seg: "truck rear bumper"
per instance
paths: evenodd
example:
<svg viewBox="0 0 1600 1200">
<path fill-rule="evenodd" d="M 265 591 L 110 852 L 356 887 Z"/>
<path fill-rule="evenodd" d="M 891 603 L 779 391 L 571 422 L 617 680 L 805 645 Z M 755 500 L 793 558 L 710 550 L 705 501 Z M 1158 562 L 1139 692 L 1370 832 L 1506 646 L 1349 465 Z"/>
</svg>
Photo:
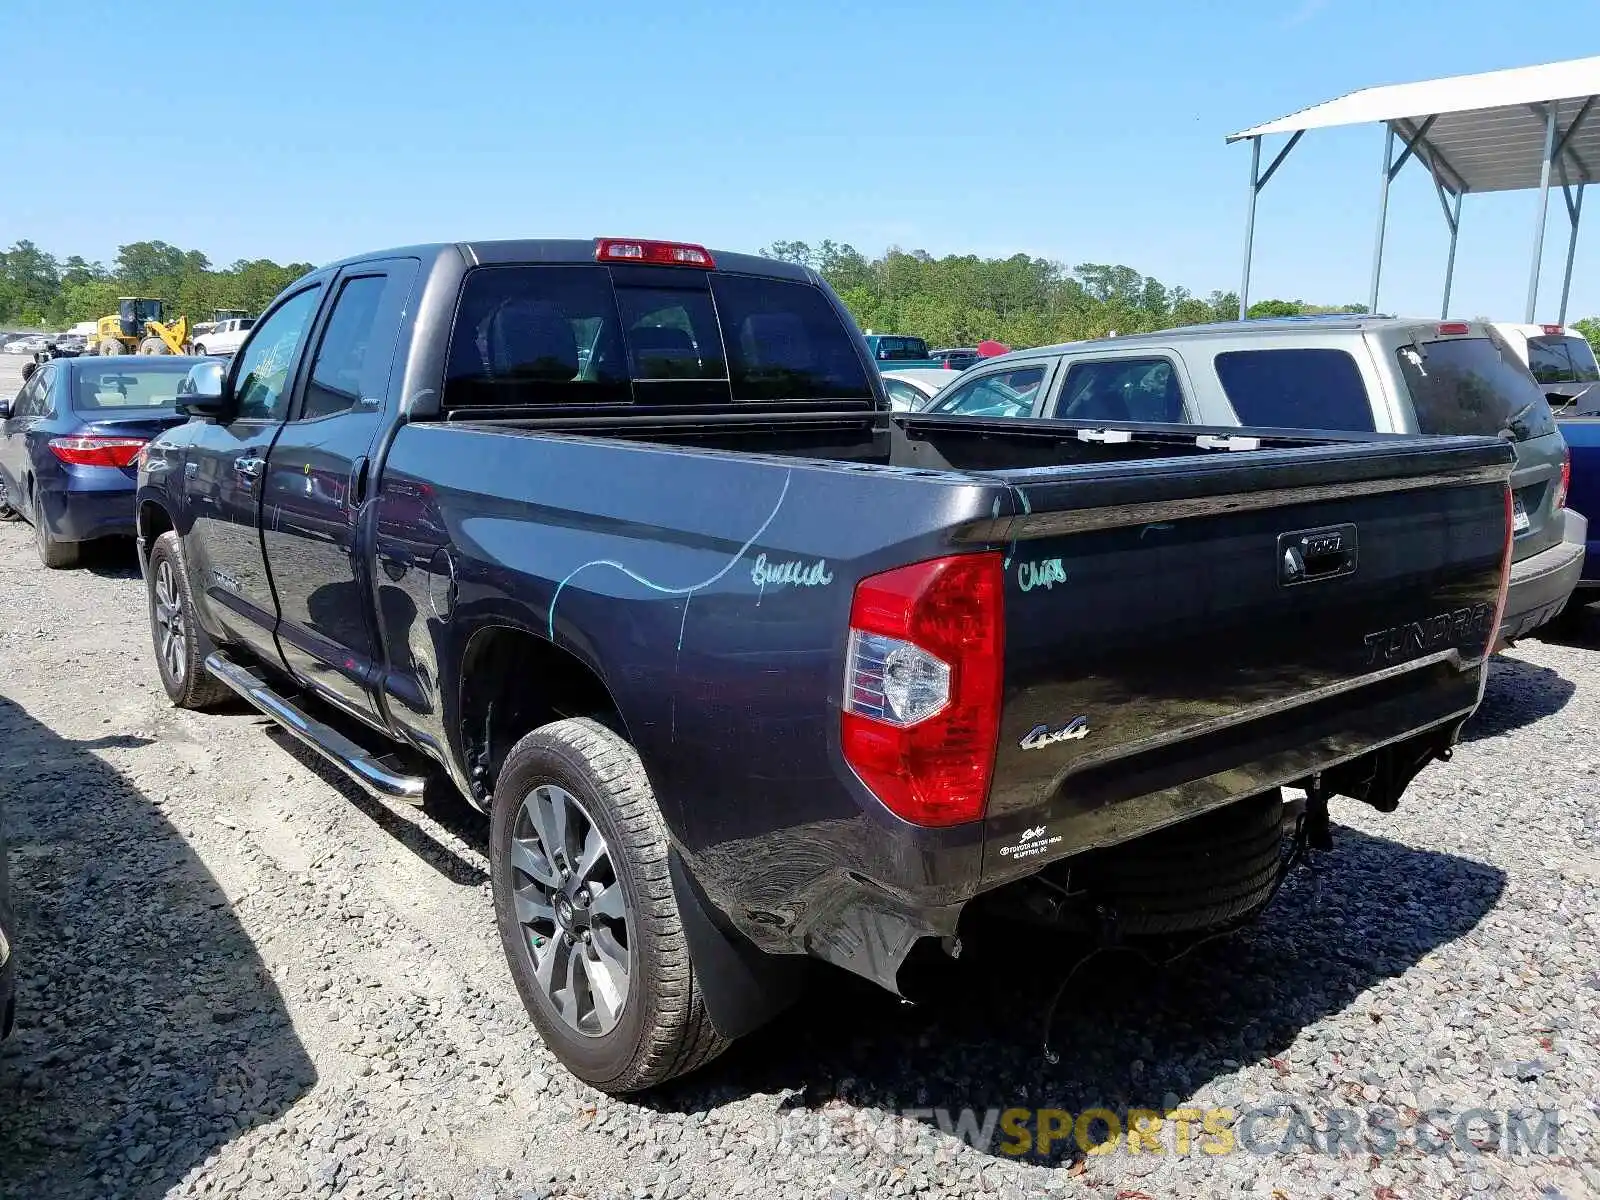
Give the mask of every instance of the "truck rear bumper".
<svg viewBox="0 0 1600 1200">
<path fill-rule="evenodd" d="M 1585 563 L 1588 523 L 1583 515 L 1569 510 L 1564 513 L 1563 540 L 1551 548 L 1512 564 L 1505 611 L 1496 648 L 1501 648 L 1514 639 L 1527 635 L 1559 614 L 1582 576 Z"/>
</svg>

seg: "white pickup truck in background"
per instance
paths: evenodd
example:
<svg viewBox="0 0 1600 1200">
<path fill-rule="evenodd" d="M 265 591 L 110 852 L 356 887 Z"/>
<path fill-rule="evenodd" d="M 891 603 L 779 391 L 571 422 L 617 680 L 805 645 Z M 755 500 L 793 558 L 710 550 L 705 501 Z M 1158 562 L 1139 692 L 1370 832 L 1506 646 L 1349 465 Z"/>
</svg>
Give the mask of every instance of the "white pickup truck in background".
<svg viewBox="0 0 1600 1200">
<path fill-rule="evenodd" d="M 231 355 L 241 347 L 254 323 L 254 318 L 232 318 L 217 323 L 203 332 L 197 332 L 192 343 L 194 353 L 198 355 Z"/>
</svg>

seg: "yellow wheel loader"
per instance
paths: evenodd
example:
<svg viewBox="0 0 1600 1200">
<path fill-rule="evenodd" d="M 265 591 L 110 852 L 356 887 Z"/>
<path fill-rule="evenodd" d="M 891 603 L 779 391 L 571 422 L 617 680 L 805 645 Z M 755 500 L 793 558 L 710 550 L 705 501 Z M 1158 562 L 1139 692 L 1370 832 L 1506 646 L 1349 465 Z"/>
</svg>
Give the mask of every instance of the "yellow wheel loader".
<svg viewBox="0 0 1600 1200">
<path fill-rule="evenodd" d="M 94 353 L 102 355 L 132 354 L 155 355 L 180 355 L 188 353 L 189 331 L 187 318 L 181 316 L 169 323 L 164 322 L 164 302 L 160 299 L 127 297 L 119 299 L 119 313 L 100 318 L 92 344 Z"/>
</svg>

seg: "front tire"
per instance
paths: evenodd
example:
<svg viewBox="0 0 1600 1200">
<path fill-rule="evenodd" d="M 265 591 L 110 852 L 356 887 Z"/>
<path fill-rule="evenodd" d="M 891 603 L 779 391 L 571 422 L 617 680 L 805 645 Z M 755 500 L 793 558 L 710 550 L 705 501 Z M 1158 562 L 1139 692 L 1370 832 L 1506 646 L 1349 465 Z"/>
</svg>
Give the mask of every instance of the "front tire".
<svg viewBox="0 0 1600 1200">
<path fill-rule="evenodd" d="M 496 784 L 491 817 L 490 860 L 497 924 L 517 989 L 545 1044 L 578 1079 L 613 1095 L 641 1091 L 699 1068 L 730 1045 L 712 1027 L 697 983 L 668 869 L 666 828 L 638 755 L 627 741 L 593 719 L 566 719 L 541 727 L 523 737 L 508 754 Z"/>
<path fill-rule="evenodd" d="M 79 560 L 80 543 L 58 539 L 50 531 L 45 518 L 42 499 L 36 492 L 33 498 L 32 521 L 36 549 L 42 565 L 51 569 L 61 569 L 75 566 Z"/>
<path fill-rule="evenodd" d="M 175 531 L 168 531 L 157 538 L 151 549 L 147 572 L 147 589 L 155 654 L 163 686 L 174 706 L 197 711 L 213 706 L 231 694 L 225 686 L 206 672 L 203 661 L 214 647 L 197 620 L 180 539 Z"/>
<path fill-rule="evenodd" d="M 170 350 L 166 343 L 158 336 L 148 336 L 140 344 L 138 354 L 148 356 L 170 354 Z"/>
</svg>

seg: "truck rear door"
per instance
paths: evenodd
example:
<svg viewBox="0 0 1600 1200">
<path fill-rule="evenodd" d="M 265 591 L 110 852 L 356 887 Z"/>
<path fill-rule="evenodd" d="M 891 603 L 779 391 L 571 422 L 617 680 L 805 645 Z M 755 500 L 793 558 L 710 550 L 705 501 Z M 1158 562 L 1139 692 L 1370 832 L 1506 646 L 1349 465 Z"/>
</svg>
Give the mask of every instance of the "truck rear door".
<svg viewBox="0 0 1600 1200">
<path fill-rule="evenodd" d="M 1064 854 L 1113 843 L 1368 752 L 1388 740 L 1463 719 L 1478 702 L 1486 650 L 1502 595 L 1507 533 L 1507 447 L 1482 439 L 1426 442 L 1392 438 L 1371 443 L 1215 455 L 1174 470 L 1174 459 L 1125 462 L 1051 483 L 1048 470 L 1011 472 L 1020 514 L 998 526 L 1013 538 L 1005 555 L 1005 695 L 986 828 L 985 883 L 1003 882 Z"/>
</svg>

